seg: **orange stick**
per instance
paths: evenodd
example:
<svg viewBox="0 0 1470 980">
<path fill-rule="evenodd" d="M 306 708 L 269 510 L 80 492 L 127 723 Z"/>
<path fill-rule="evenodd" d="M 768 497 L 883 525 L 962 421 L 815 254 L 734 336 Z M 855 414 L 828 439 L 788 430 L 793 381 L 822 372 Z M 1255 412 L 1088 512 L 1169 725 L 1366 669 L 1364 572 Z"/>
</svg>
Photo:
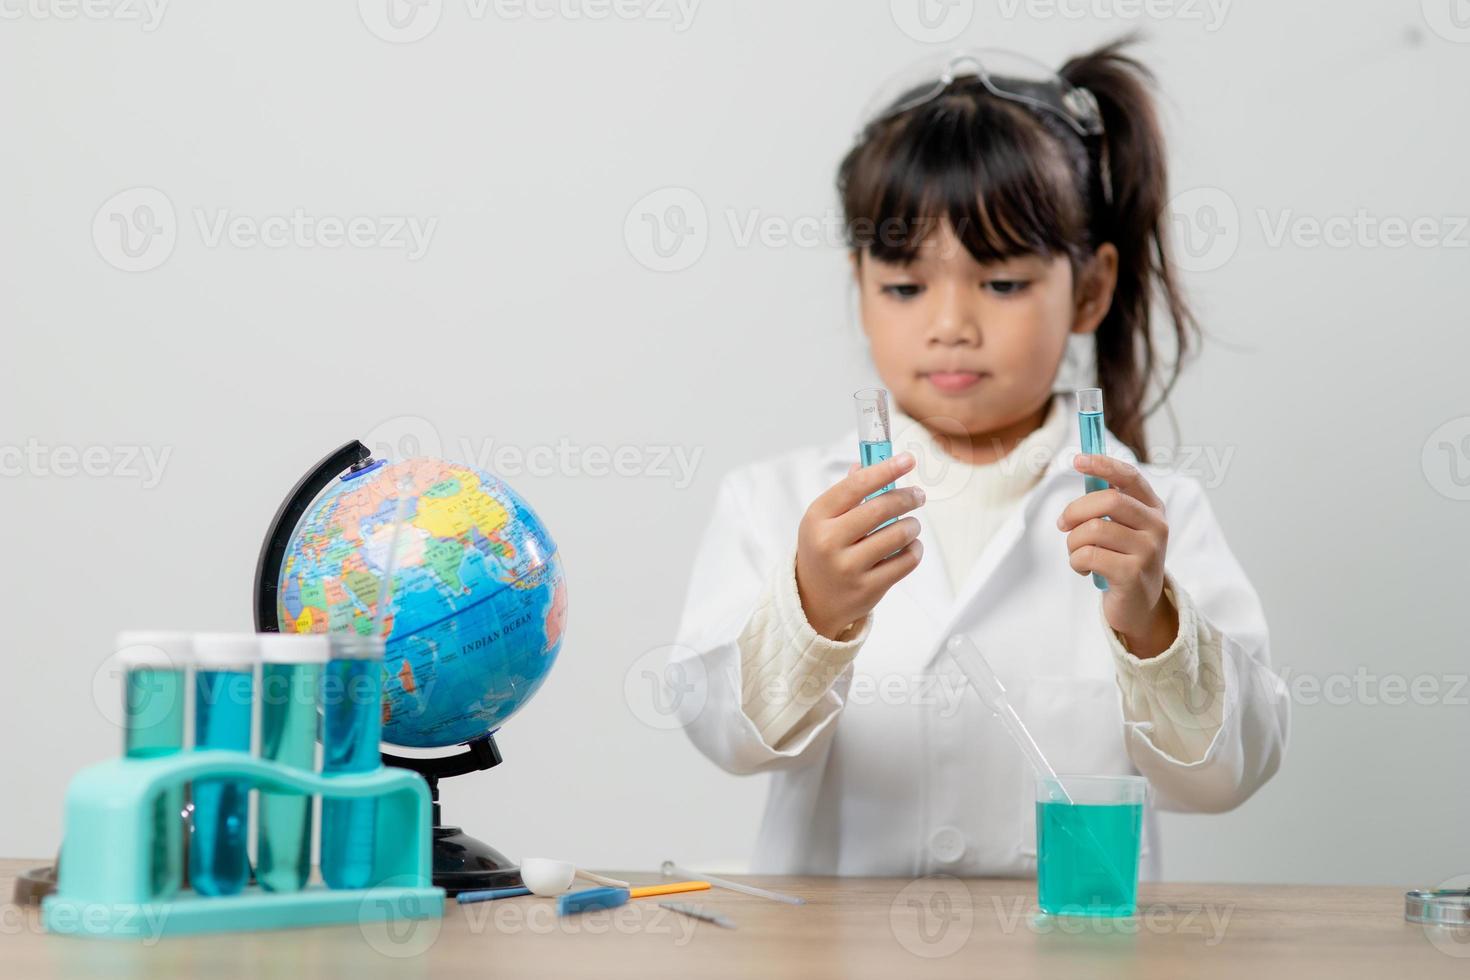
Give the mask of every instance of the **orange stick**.
<svg viewBox="0 0 1470 980">
<path fill-rule="evenodd" d="M 630 898 L 634 899 L 710 889 L 710 882 L 696 880 L 630 888 Z"/>
</svg>

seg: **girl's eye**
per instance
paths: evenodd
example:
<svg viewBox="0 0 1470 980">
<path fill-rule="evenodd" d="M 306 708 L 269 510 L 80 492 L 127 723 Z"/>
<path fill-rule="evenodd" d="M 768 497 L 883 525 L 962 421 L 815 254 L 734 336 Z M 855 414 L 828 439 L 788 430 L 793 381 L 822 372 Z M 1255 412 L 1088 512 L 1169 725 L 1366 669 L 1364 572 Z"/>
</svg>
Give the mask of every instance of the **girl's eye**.
<svg viewBox="0 0 1470 980">
<path fill-rule="evenodd" d="M 907 299 L 918 295 L 923 290 L 920 285 L 911 283 L 886 284 L 879 288 L 882 293 L 902 299 Z"/>
<path fill-rule="evenodd" d="M 998 296 L 1010 296 L 1024 292 L 1030 285 L 1030 281 L 1015 279 L 998 279 L 987 281 L 983 287 Z"/>
</svg>

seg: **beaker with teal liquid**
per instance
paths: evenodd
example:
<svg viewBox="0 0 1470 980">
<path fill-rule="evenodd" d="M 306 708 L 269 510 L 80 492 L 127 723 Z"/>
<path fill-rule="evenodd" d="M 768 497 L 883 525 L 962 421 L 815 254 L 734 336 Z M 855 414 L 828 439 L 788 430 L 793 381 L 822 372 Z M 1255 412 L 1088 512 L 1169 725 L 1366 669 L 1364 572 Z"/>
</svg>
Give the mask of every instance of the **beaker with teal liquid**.
<svg viewBox="0 0 1470 980">
<path fill-rule="evenodd" d="M 1038 904 L 1043 912 L 1054 915 L 1105 917 L 1124 917 L 1136 914 L 1139 859 L 1147 780 L 1135 776 L 1061 776 L 1036 779 L 1036 809 Z"/>
</svg>

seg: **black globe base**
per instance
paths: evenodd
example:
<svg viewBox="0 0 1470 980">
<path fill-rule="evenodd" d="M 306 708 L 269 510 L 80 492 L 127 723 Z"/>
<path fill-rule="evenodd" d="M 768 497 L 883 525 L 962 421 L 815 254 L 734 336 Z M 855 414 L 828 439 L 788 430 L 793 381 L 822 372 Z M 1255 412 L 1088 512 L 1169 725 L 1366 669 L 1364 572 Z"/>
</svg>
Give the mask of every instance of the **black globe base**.
<svg viewBox="0 0 1470 980">
<path fill-rule="evenodd" d="M 465 833 L 458 826 L 441 826 L 436 824 L 433 831 L 433 883 L 452 897 L 464 891 L 519 886 L 523 884 L 518 866 L 493 847 Z"/>
<path fill-rule="evenodd" d="M 465 833 L 457 826 L 443 824 L 438 784 L 440 779 L 492 768 L 502 761 L 492 733 L 465 744 L 465 751 L 448 757 L 417 758 L 383 754 L 383 763 L 419 772 L 428 783 L 431 795 L 433 828 L 432 851 L 433 884 L 444 889 L 452 897 L 463 891 L 523 885 L 518 866 L 495 848 Z"/>
</svg>

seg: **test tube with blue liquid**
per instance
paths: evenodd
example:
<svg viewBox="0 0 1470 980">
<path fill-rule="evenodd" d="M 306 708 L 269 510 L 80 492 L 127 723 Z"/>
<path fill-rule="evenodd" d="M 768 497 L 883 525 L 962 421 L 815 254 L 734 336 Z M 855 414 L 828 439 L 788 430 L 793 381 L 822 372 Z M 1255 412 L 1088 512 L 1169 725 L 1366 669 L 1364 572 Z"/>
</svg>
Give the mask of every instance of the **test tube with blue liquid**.
<svg viewBox="0 0 1470 980">
<path fill-rule="evenodd" d="M 183 750 L 186 695 L 185 677 L 192 650 L 188 634 L 168 632 L 123 632 L 116 637 L 117 659 L 124 672 L 124 755 L 130 759 L 149 759 L 175 754 Z M 155 899 L 169 899 L 182 887 L 184 856 L 183 833 L 183 786 L 162 791 L 153 801 L 153 852 L 150 856 L 150 889 Z"/>
<path fill-rule="evenodd" d="M 262 662 L 260 757 L 310 772 L 314 771 L 318 726 L 318 692 L 323 669 L 330 657 L 330 646 L 324 634 L 260 634 L 259 639 Z M 262 790 L 258 798 L 256 879 L 267 892 L 292 892 L 301 890 L 309 878 L 312 835 L 312 798 L 307 795 Z"/>
<path fill-rule="evenodd" d="M 1084 388 L 1077 391 L 1078 412 L 1081 452 L 1088 455 L 1106 455 L 1107 451 L 1103 407 L 1102 392 L 1100 388 Z M 1085 491 L 1089 493 L 1109 488 L 1109 484 L 1101 478 L 1089 475 L 1084 478 Z M 1094 572 L 1091 577 L 1095 586 L 1100 591 L 1108 591 L 1107 579 Z"/>
<path fill-rule="evenodd" d="M 331 635 L 331 654 L 323 684 L 323 775 L 328 776 L 375 771 L 380 765 L 381 701 L 384 640 L 379 636 L 352 633 Z M 327 798 L 323 799 L 321 862 L 323 878 L 332 889 L 365 888 L 373 884 L 377 800 Z"/>
<path fill-rule="evenodd" d="M 857 416 L 860 465 L 865 468 L 889 459 L 893 456 L 888 394 L 883 388 L 861 389 L 853 394 Z M 891 483 L 864 497 L 868 500 L 894 489 L 895 484 Z M 895 522 L 894 518 L 878 526 L 876 530 Z"/>
<path fill-rule="evenodd" d="M 248 754 L 251 749 L 254 674 L 260 647 L 254 634 L 200 634 L 194 638 L 195 684 L 195 748 L 227 750 Z M 193 829 L 190 840 L 190 881 L 195 891 L 206 896 L 234 895 L 242 892 L 249 879 L 248 835 L 250 783 L 236 779 L 198 779 L 193 786 Z"/>
</svg>

